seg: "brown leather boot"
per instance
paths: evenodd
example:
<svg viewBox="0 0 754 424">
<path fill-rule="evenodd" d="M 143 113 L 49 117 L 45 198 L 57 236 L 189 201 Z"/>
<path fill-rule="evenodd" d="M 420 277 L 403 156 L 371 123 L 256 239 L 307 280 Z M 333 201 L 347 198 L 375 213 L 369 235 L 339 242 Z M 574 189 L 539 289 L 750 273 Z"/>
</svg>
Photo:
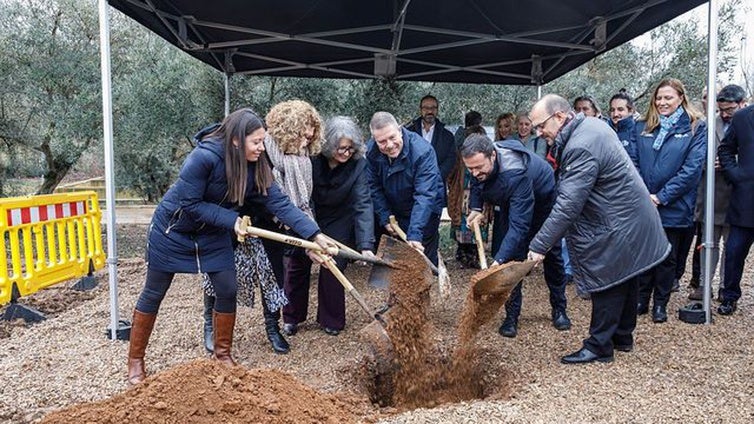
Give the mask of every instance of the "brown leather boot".
<svg viewBox="0 0 754 424">
<path fill-rule="evenodd" d="M 231 355 L 232 340 L 236 314 L 234 313 L 220 313 L 216 311 L 213 311 L 214 335 L 214 358 L 219 361 L 228 366 L 234 366 L 236 364 Z"/>
<path fill-rule="evenodd" d="M 128 380 L 130 384 L 137 384 L 142 382 L 146 377 L 146 371 L 144 363 L 144 358 L 145 352 L 154 324 L 156 318 L 156 314 L 146 314 L 134 309 L 131 332 L 130 333 L 130 341 L 128 357 Z"/>
</svg>

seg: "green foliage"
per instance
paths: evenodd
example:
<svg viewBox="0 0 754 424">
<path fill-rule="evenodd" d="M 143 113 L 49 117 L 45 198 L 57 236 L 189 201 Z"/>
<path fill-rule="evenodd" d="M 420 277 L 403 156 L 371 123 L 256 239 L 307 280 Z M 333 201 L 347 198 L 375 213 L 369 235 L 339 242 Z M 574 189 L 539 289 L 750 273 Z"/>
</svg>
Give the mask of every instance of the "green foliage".
<svg viewBox="0 0 754 424">
<path fill-rule="evenodd" d="M 45 176 L 40 192 L 51 191 L 70 170 L 90 177 L 102 172 L 101 94 L 98 15 L 92 0 L 0 0 L 4 13 L 0 14 L 0 197 L 8 192 L 7 181 L 16 177 Z M 117 186 L 134 190 L 150 201 L 158 201 L 175 179 L 181 162 L 192 147 L 191 136 L 204 125 L 222 120 L 224 100 L 223 75 L 190 57 L 126 17 L 111 9 L 111 40 L 116 178 Z M 483 114 L 485 125 L 491 125 L 500 113 L 527 110 L 536 99 L 536 87 L 408 82 L 397 80 L 355 80 L 309 79 L 237 75 L 230 78 L 231 110 L 250 106 L 263 115 L 277 102 L 296 98 L 311 102 L 325 118 L 337 114 L 355 117 L 366 133 L 371 114 L 381 109 L 393 113 L 401 123 L 417 117 L 419 99 L 428 93 L 440 100 L 439 118 L 449 124 L 461 124 L 465 113 L 473 108 Z M 584 94 L 593 95 L 604 110 L 610 97 L 622 87 L 637 98 L 642 110 L 655 83 L 668 75 L 683 80 L 692 96 L 699 96 L 706 81 L 707 40 L 702 21 L 686 17 L 653 30 L 645 43 L 628 43 L 596 58 L 576 70 L 543 87 L 543 93 L 552 92 L 571 98 Z M 737 38 L 742 30 L 739 14 L 745 0 L 726 0 L 721 7 L 719 42 L 721 79 L 731 78 L 736 61 Z M 754 83 L 754 65 L 742 64 L 749 91 Z"/>
<path fill-rule="evenodd" d="M 4 13 L 0 15 L 0 67 L 3 71 L 0 83 L 0 97 L 2 104 L 0 115 L 0 140 L 16 148 L 38 151 L 45 163 L 44 180 L 39 192 L 50 192 L 59 182 L 101 131 L 101 105 L 98 56 L 97 51 L 97 17 L 90 5 L 79 0 L 62 0 L 55 2 L 33 1 L 21 2 L 4 2 Z"/>
</svg>

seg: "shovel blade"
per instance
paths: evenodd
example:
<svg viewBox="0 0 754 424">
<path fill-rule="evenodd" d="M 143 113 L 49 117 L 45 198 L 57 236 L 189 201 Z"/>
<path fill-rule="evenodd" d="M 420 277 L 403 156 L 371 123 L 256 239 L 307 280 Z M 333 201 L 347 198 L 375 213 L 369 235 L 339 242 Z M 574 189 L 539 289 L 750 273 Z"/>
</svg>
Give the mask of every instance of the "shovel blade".
<svg viewBox="0 0 754 424">
<path fill-rule="evenodd" d="M 381 235 L 380 242 L 377 251 L 376 256 L 387 264 L 392 264 L 394 260 L 409 252 L 405 249 L 412 249 L 407 244 L 385 235 Z M 396 270 L 392 267 L 387 265 L 374 264 L 369 277 L 369 284 L 375 288 L 387 288 L 392 274 Z"/>
<path fill-rule="evenodd" d="M 394 356 L 394 347 L 390 338 L 386 330 L 387 323 L 389 320 L 389 308 L 388 311 L 379 314 L 377 319 L 373 320 L 366 326 L 359 330 L 359 336 L 369 347 L 369 353 L 371 360 L 375 367 L 375 372 L 380 375 L 387 374 L 392 371 Z"/>
<path fill-rule="evenodd" d="M 472 278 L 473 289 L 476 296 L 499 294 L 509 292 L 530 272 L 536 263 L 535 261 L 517 262 L 513 261 L 502 265 L 478 272 Z"/>
</svg>

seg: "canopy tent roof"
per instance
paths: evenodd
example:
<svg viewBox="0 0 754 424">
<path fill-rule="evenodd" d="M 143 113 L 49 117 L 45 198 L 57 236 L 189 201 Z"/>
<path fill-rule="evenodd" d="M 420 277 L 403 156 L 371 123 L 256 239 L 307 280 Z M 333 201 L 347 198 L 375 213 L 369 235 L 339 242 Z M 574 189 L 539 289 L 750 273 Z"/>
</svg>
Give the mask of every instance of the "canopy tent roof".
<svg viewBox="0 0 754 424">
<path fill-rule="evenodd" d="M 509 84 L 539 84 L 549 82 L 595 57 L 705 2 L 701 0 L 430 0 L 361 1 L 357 0 L 264 0 L 244 1 L 222 0 L 108 0 L 111 5 L 198 59 L 228 74 L 238 73 L 295 77 L 340 78 L 370 78 L 389 76 L 401 80 Z"/>
</svg>

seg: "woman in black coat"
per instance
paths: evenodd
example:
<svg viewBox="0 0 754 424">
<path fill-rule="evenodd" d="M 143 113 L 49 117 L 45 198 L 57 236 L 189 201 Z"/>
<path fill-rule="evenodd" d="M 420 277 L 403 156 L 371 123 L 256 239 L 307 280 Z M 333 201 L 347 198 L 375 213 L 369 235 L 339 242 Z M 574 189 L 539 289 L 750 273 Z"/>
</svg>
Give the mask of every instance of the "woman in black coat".
<svg viewBox="0 0 754 424">
<path fill-rule="evenodd" d="M 172 185 L 156 209 L 148 234 L 146 282 L 134 310 L 128 357 L 128 379 L 131 384 L 138 384 L 146 378 L 144 355 L 160 304 L 169 288 L 175 273 L 208 273 L 216 295 L 213 314 L 214 334 L 214 358 L 228 365 L 236 364 L 230 354 L 235 320 L 237 285 L 231 236 L 248 234 L 236 209 L 246 204 L 260 202 L 271 212 L 288 222 L 301 235 L 314 240 L 323 246 L 329 246 L 330 242 L 320 233 L 317 225 L 294 206 L 273 182 L 272 172 L 263 154 L 266 130 L 260 117 L 250 109 L 241 109 L 230 114 L 216 130 L 205 136 L 184 162 L 177 182 Z"/>
<path fill-rule="evenodd" d="M 325 125 L 324 141 L 321 153 L 312 159 L 312 168 L 313 188 L 312 200 L 316 220 L 324 233 L 344 244 L 354 247 L 366 255 L 371 255 L 374 247 L 374 216 L 367 178 L 364 142 L 357 126 L 350 118 L 340 116 L 329 119 Z M 317 322 L 328 335 L 337 335 L 345 327 L 345 307 L 344 290 L 342 286 L 330 271 L 322 267 L 319 274 Z M 286 316 L 295 317 L 296 322 L 305 321 L 307 313 L 309 285 L 300 284 L 296 289 L 287 293 L 290 303 L 284 308 Z M 336 257 L 336 263 L 341 271 L 346 268 L 347 261 Z"/>
</svg>

